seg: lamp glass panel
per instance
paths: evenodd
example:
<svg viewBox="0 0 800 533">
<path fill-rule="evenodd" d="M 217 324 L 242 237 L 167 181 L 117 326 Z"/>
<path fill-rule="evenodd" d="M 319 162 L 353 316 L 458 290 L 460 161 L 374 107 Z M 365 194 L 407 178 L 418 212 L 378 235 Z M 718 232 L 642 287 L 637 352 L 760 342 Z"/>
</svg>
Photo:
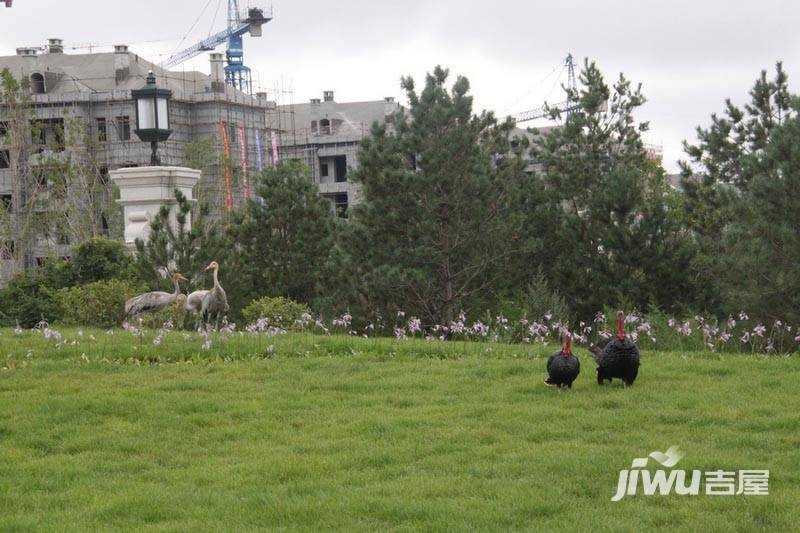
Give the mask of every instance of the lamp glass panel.
<svg viewBox="0 0 800 533">
<path fill-rule="evenodd" d="M 153 99 L 144 97 L 146 98 L 141 98 L 137 101 L 138 111 L 138 129 L 152 129 L 156 128 L 155 103 Z"/>
<path fill-rule="evenodd" d="M 158 129 L 169 129 L 169 122 L 167 100 L 165 97 L 158 97 L 157 100 L 158 122 Z"/>
</svg>

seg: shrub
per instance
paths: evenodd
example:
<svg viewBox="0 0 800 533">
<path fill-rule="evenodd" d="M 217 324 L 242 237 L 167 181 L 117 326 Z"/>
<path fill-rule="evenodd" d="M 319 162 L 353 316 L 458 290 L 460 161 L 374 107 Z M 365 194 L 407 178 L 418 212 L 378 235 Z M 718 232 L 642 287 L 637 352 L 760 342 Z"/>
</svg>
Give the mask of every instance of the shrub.
<svg viewBox="0 0 800 533">
<path fill-rule="evenodd" d="M 269 325 L 280 327 L 284 329 L 298 329 L 297 321 L 301 321 L 303 314 L 310 314 L 310 310 L 305 304 L 299 303 L 287 298 L 281 297 L 264 297 L 252 301 L 243 309 L 242 313 L 245 319 L 249 322 L 253 322 L 261 318 L 265 318 L 269 320 Z"/>
<path fill-rule="evenodd" d="M 131 279 L 133 275 L 133 262 L 122 242 L 101 238 L 94 238 L 81 244 L 74 249 L 72 261 L 75 279 L 81 284 L 111 279 Z"/>
<path fill-rule="evenodd" d="M 571 311 L 564 298 L 559 292 L 550 286 L 544 273 L 540 270 L 534 279 L 522 293 L 518 297 L 518 304 L 522 309 L 527 318 L 535 320 L 540 319 L 547 314 L 551 315 L 562 322 L 569 324 L 573 319 Z"/>
<path fill-rule="evenodd" d="M 139 288 L 127 282 L 118 280 L 109 281 L 100 281 L 76 287 L 64 288 L 57 291 L 56 299 L 61 311 L 61 320 L 64 324 L 105 327 L 119 326 L 125 319 L 124 305 L 126 300 L 139 293 Z"/>
<path fill-rule="evenodd" d="M 24 327 L 32 327 L 41 320 L 53 321 L 59 318 L 59 307 L 54 298 L 54 293 L 47 285 L 44 278 L 37 274 L 26 274 L 20 273 L 11 278 L 6 288 L 0 291 L 0 322 L 6 325 L 14 325 L 17 320 Z"/>
</svg>

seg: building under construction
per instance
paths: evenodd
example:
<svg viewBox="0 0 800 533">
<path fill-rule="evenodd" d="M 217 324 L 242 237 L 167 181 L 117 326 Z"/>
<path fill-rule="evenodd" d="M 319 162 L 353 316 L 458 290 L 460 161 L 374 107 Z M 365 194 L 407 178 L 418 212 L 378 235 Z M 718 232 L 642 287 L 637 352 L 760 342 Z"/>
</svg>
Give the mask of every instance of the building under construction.
<svg viewBox="0 0 800 533">
<path fill-rule="evenodd" d="M 255 193 L 251 184 L 255 174 L 282 159 L 300 159 L 307 163 L 313 179 L 338 213 L 344 217 L 348 206 L 358 201 L 358 187 L 347 179 L 349 171 L 357 165 L 357 148 L 374 121 L 386 123 L 400 107 L 390 98 L 370 102 L 336 103 L 330 91 L 306 104 L 282 104 L 283 93 L 258 92 L 252 96 L 225 83 L 224 54 L 210 53 L 210 73 L 165 70 L 130 51 L 126 45 L 116 45 L 112 53 L 66 54 L 61 39 L 51 39 L 45 48 L 18 48 L 16 56 L 0 57 L 0 71 L 5 69 L 25 87 L 27 120 L 36 127 L 30 157 L 14 157 L 23 148 L 14 146 L 9 134 L 9 107 L 0 102 L 0 209 L 5 211 L 0 232 L 0 281 L 16 270 L 33 267 L 49 256 L 67 256 L 71 245 L 93 235 L 120 236 L 119 209 L 115 204 L 111 187 L 106 178 L 109 170 L 149 164 L 150 147 L 135 136 L 135 110 L 130 91 L 144 87 L 149 70 L 155 74 L 158 86 L 173 91 L 169 109 L 172 134 L 159 148 L 162 165 L 192 166 L 204 171 L 195 196 L 210 208 L 211 216 L 220 217 Z M 97 174 L 102 194 L 82 210 L 92 226 L 80 234 L 42 235 L 20 241 L 19 220 L 25 203 L 31 201 L 31 183 L 46 192 L 46 178 L 22 179 L 25 164 L 36 174 L 37 164 L 54 159 L 68 159 Z M 77 124 L 80 135 L 67 135 Z M 76 206 L 81 202 L 74 197 L 66 200 Z"/>
<path fill-rule="evenodd" d="M 320 194 L 329 199 L 335 212 L 340 216 L 346 216 L 348 207 L 359 202 L 360 184 L 349 179 L 349 174 L 358 164 L 358 149 L 361 141 L 369 132 L 374 123 L 385 125 L 391 130 L 393 118 L 401 108 L 392 96 L 382 100 L 340 103 L 335 101 L 334 91 L 324 91 L 321 99 L 311 99 L 309 103 L 290 105 L 278 105 L 275 112 L 268 116 L 277 118 L 282 122 L 274 125 L 274 130 L 279 132 L 279 157 L 286 159 L 302 159 L 309 168 L 312 179 L 318 185 Z"/>
<path fill-rule="evenodd" d="M 250 96 L 224 83 L 222 54 L 210 54 L 210 73 L 166 71 L 119 45 L 111 53 L 65 54 L 60 39 L 51 39 L 46 49 L 18 48 L 16 56 L 0 57 L 0 71 L 5 69 L 31 93 L 24 103 L 35 137 L 24 159 L 14 156 L 23 146 L 15 146 L 9 137 L 11 128 L 8 104 L 0 107 L 0 192 L 7 216 L 3 238 L 3 273 L 41 261 L 44 256 L 67 255 L 71 239 L 69 235 L 56 239 L 38 237 L 32 240 L 24 254 L 19 250 L 22 243 L 14 242 L 15 217 L 21 212 L 26 198 L 31 199 L 30 185 L 21 179 L 24 164 L 30 164 L 35 175 L 37 162 L 68 158 L 95 170 L 106 187 L 109 201 L 96 203 L 97 213 L 88 214 L 96 227 L 90 234 L 114 233 L 113 221 L 117 210 L 105 177 L 111 169 L 149 164 L 149 147 L 135 136 L 135 110 L 130 90 L 142 88 L 149 71 L 154 71 L 158 86 L 172 90 L 170 109 L 171 138 L 159 147 L 163 165 L 184 165 L 195 154 L 194 166 L 202 166 L 203 175 L 196 196 L 208 205 L 217 216 L 240 203 L 249 192 L 248 177 L 270 163 L 271 151 L 263 148 L 272 136 L 267 126 L 267 114 L 276 107 L 267 103 L 266 94 Z M 76 124 L 80 127 L 80 135 L 67 134 Z M 187 150 L 193 143 L 199 143 L 196 150 Z"/>
</svg>

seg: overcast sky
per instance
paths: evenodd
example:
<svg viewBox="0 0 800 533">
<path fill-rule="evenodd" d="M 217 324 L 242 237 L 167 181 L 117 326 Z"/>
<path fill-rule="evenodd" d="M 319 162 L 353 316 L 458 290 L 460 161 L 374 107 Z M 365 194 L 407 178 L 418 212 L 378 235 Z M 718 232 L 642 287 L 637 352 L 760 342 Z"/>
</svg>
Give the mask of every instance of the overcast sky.
<svg viewBox="0 0 800 533">
<path fill-rule="evenodd" d="M 682 139 L 693 139 L 695 126 L 708 124 L 710 112 L 721 110 L 725 97 L 741 103 L 761 69 L 771 70 L 776 61 L 783 60 L 794 91 L 800 78 L 800 2 L 788 0 L 703 0 L 641 1 L 603 0 L 518 1 L 424 0 L 387 1 L 345 0 L 273 0 L 274 20 L 265 26 L 263 38 L 245 38 L 245 59 L 260 86 L 270 91 L 284 87 L 283 103 L 306 101 L 328 89 L 336 91 L 336 101 L 374 100 L 387 96 L 402 97 L 398 78 L 408 74 L 420 79 L 438 63 L 470 79 L 477 109 L 493 109 L 499 114 L 512 113 L 563 99 L 556 76 L 567 53 L 596 60 L 610 82 L 621 73 L 641 84 L 648 101 L 637 117 L 652 122 L 647 141 L 664 145 L 666 169 L 676 171 Z M 0 7 L 0 55 L 14 54 L 15 47 L 43 45 L 48 37 L 64 38 L 67 54 L 88 51 L 70 47 L 91 43 L 107 46 L 96 50 L 107 51 L 113 43 L 129 43 L 133 51 L 156 62 L 225 27 L 227 0 L 45 0 L 15 0 L 12 9 Z M 209 70 L 206 54 L 178 68 Z"/>
</svg>

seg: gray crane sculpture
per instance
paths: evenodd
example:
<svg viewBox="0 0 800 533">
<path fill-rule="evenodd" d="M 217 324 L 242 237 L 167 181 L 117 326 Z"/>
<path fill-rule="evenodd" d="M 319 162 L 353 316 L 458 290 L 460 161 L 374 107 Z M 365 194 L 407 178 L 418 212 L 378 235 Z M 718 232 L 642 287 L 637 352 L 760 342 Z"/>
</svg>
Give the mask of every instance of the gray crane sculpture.
<svg viewBox="0 0 800 533">
<path fill-rule="evenodd" d="M 216 320 L 216 327 L 218 330 L 220 318 L 229 310 L 226 293 L 220 284 L 218 278 L 219 265 L 216 261 L 212 261 L 205 270 L 213 270 L 214 287 L 203 297 L 201 305 L 201 313 L 204 321 L 209 322 L 213 315 Z"/>
<path fill-rule="evenodd" d="M 148 292 L 134 297 L 126 301 L 125 306 L 125 312 L 127 316 L 132 317 L 145 312 L 156 312 L 176 302 L 181 294 L 179 281 L 189 281 L 181 273 L 176 273 L 171 277 L 174 284 L 174 292 L 170 293 L 159 291 Z"/>
</svg>

